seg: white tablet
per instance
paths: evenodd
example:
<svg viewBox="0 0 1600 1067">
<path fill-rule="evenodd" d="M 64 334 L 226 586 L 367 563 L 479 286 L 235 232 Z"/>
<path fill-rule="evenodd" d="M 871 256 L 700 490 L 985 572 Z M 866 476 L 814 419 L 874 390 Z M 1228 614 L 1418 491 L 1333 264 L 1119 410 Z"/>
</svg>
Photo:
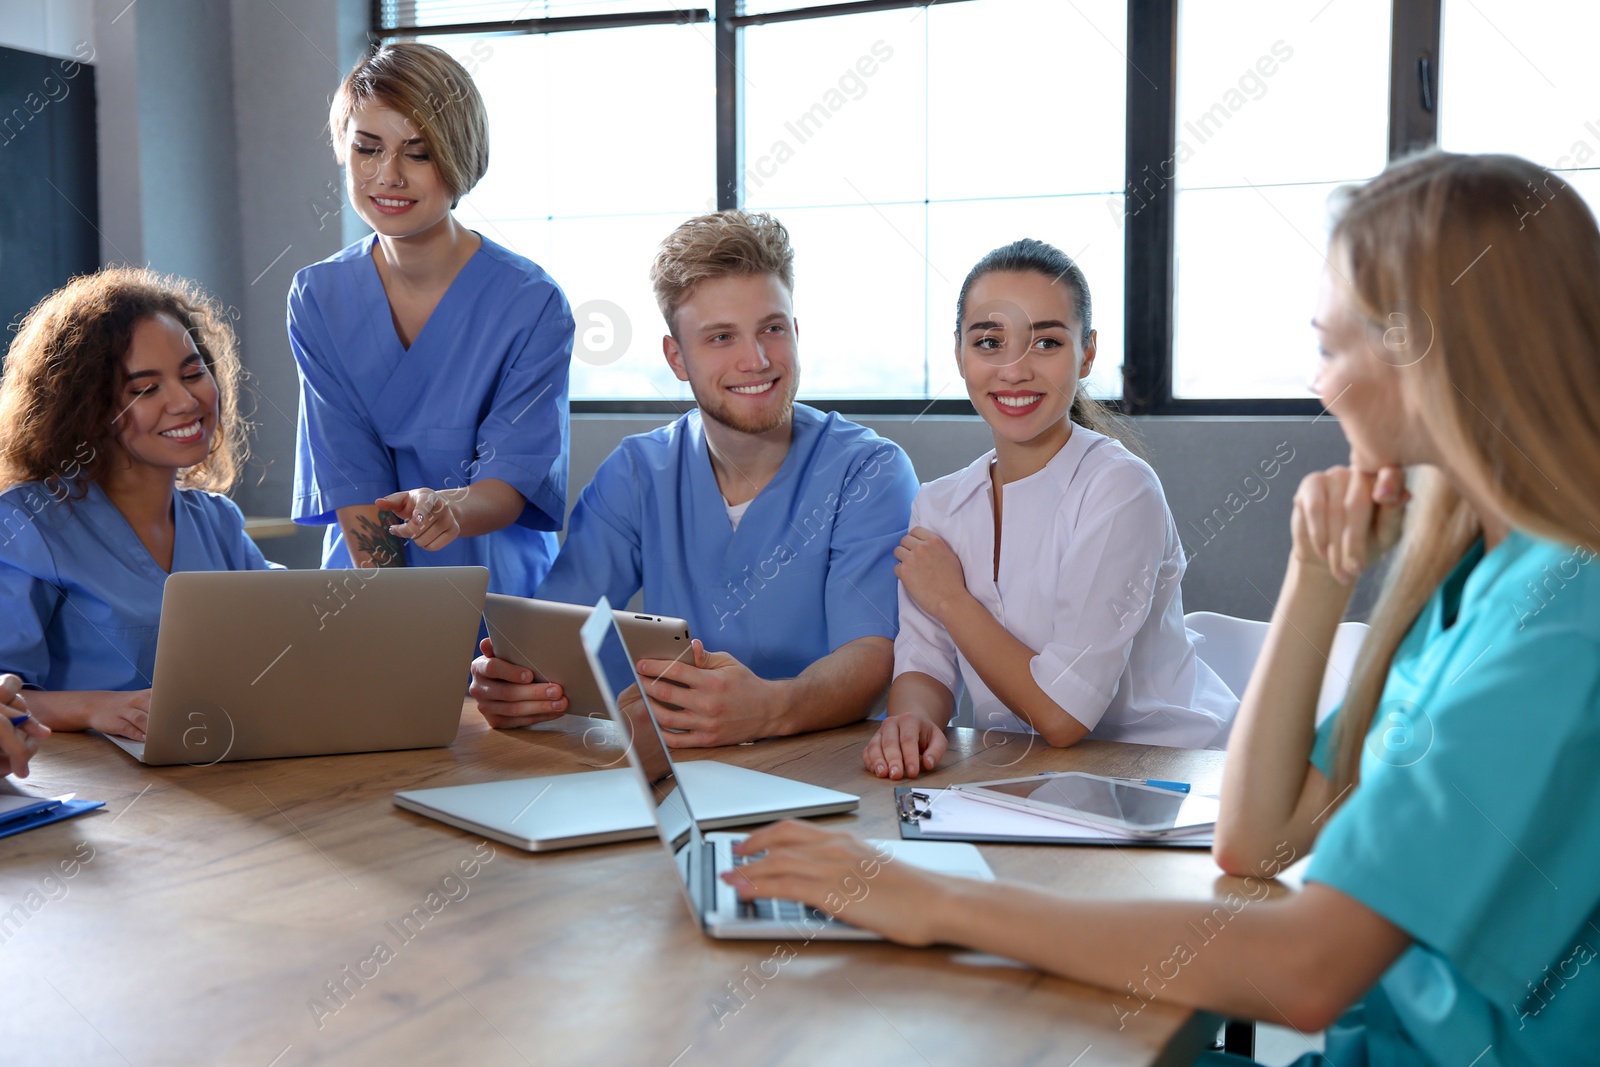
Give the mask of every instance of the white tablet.
<svg viewBox="0 0 1600 1067">
<path fill-rule="evenodd" d="M 606 713 L 578 634 L 593 607 L 490 593 L 485 600 L 484 615 L 496 657 L 533 671 L 536 680 L 560 684 L 569 703 L 568 714 L 604 717 Z M 681 619 L 630 612 L 615 613 L 629 650 L 639 659 L 692 660 L 691 640 L 688 624 Z"/>
<path fill-rule="evenodd" d="M 1198 796 L 1136 782 L 1077 772 L 1043 774 L 1029 777 L 958 785 L 951 787 L 978 799 L 1084 825 L 1114 829 L 1135 837 L 1157 838 L 1198 832 L 1213 829 L 1220 806 L 1215 798 Z"/>
</svg>

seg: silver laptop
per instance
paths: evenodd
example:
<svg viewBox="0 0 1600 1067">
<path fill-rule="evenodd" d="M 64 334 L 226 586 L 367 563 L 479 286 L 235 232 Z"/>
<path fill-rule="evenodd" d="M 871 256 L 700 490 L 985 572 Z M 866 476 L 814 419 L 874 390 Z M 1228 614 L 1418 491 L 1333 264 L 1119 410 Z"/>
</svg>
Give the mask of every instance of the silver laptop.
<svg viewBox="0 0 1600 1067">
<path fill-rule="evenodd" d="M 424 567 L 353 570 L 175 572 L 165 582 L 146 741 L 109 738 L 146 765 L 208 765 L 226 761 L 438 747 L 452 743 L 458 730 L 489 574 L 482 567 Z"/>
<path fill-rule="evenodd" d="M 652 813 L 660 837 L 680 881 L 691 913 L 709 936 L 728 939 L 800 937 L 836 940 L 880 940 L 879 935 L 854 927 L 824 911 L 788 900 L 739 901 L 734 890 L 719 877 L 746 858 L 733 856 L 732 845 L 748 835 L 728 833 L 701 833 L 646 700 L 631 704 L 628 714 L 618 708 L 617 695 L 640 682 L 609 603 L 603 597 L 581 630 L 581 638 L 595 674 L 607 712 L 624 735 L 628 760 Z M 935 871 L 986 880 L 995 877 L 977 849 L 968 844 L 875 840 L 872 844 L 892 862 L 906 862 Z"/>
<path fill-rule="evenodd" d="M 580 772 L 395 792 L 396 806 L 534 853 L 653 837 L 657 830 L 649 807 L 640 796 L 635 773 L 619 750 L 614 767 Z M 708 829 L 765 823 L 779 819 L 841 813 L 856 809 L 858 796 L 709 759 L 698 759 L 677 764 L 684 786 L 694 797 L 701 828 Z"/>
</svg>

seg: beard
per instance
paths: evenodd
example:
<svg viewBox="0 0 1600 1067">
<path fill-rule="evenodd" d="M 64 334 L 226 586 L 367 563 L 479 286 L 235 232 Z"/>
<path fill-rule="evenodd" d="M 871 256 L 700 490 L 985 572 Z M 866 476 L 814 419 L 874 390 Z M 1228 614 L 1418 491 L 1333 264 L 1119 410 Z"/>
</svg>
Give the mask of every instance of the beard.
<svg viewBox="0 0 1600 1067">
<path fill-rule="evenodd" d="M 764 434 L 787 424 L 792 418 L 793 404 L 798 385 L 797 374 L 792 372 L 778 381 L 773 391 L 781 393 L 780 400 L 754 412 L 737 411 L 736 402 L 727 400 L 719 389 L 711 396 L 702 395 L 699 389 L 691 388 L 704 419 L 708 417 L 731 429 L 742 433 L 754 435 Z"/>
</svg>

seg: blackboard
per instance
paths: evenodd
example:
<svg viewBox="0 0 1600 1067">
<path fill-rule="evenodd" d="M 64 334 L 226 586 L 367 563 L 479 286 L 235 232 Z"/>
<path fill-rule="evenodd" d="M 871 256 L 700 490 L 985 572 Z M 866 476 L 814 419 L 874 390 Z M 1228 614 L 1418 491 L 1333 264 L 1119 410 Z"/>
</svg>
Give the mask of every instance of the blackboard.
<svg viewBox="0 0 1600 1067">
<path fill-rule="evenodd" d="M 97 157 L 94 69 L 86 63 L 0 47 L 0 328 L 0 354 L 8 347 L 20 320 L 37 301 L 75 275 L 94 271 L 99 265 Z"/>
</svg>

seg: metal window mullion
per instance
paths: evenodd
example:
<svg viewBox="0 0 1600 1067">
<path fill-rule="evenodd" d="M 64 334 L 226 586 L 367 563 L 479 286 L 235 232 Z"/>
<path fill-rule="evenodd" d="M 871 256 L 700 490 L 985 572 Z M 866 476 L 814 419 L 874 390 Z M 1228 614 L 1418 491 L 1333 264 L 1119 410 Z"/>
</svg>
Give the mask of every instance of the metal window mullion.
<svg viewBox="0 0 1600 1067">
<path fill-rule="evenodd" d="M 684 25 L 710 22 L 713 16 L 707 8 L 676 8 L 656 11 L 489 21 L 432 25 L 389 24 L 380 20 L 376 33 L 384 39 L 426 36 L 478 36 L 496 34 L 515 34 L 532 35 L 664 25 Z"/>
<path fill-rule="evenodd" d="M 919 7 L 929 7 L 948 3 L 971 2 L 971 0 L 845 0 L 845 2 L 820 4 L 753 15 L 739 15 L 735 21 L 738 26 L 764 25 L 856 14 L 873 13 Z"/>
<path fill-rule="evenodd" d="M 736 209 L 743 205 L 744 112 L 742 87 L 740 81 L 743 68 L 743 28 L 737 23 L 743 7 L 743 0 L 716 0 L 716 17 L 714 30 L 716 134 L 716 204 L 719 211 Z"/>
<path fill-rule="evenodd" d="M 1175 192 L 1173 184 L 1176 137 L 1177 0 L 1129 0 L 1127 18 L 1126 124 L 1124 228 L 1125 245 L 1124 410 L 1134 415 L 1165 409 L 1172 400 Z"/>
<path fill-rule="evenodd" d="M 1388 158 L 1392 160 L 1416 150 L 1438 144 L 1439 64 L 1443 0 L 1393 0 L 1392 12 Z"/>
</svg>

